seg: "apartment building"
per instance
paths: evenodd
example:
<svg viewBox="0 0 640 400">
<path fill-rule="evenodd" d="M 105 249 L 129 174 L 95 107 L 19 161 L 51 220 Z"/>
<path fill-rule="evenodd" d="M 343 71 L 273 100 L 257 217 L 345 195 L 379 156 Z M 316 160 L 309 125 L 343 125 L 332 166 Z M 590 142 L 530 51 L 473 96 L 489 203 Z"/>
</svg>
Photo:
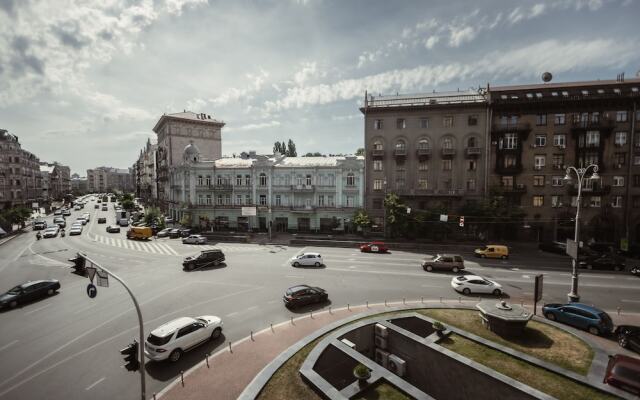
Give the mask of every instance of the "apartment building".
<svg viewBox="0 0 640 400">
<path fill-rule="evenodd" d="M 573 236 L 578 190 L 575 175 L 572 184 L 564 180 L 568 167 L 598 166 L 599 181 L 585 180 L 582 188 L 581 239 L 615 241 L 623 238 L 640 241 L 640 140 L 637 127 L 640 117 L 637 106 L 640 99 L 640 79 L 612 80 L 491 87 L 489 91 L 491 133 L 490 187 L 493 194 L 506 197 L 526 213 L 525 226 L 530 227 L 531 238 L 563 240 Z"/>
<path fill-rule="evenodd" d="M 170 178 L 170 215 L 179 221 L 187 215 L 192 224 L 208 229 L 266 230 L 307 232 L 312 231 L 332 232 L 350 229 L 351 220 L 356 210 L 364 206 L 364 158 L 355 156 L 337 157 L 288 157 L 279 154 L 269 155 L 256 155 L 254 151 L 237 158 L 223 158 L 208 161 L 193 142 L 184 149 L 182 164 L 173 169 Z"/>
<path fill-rule="evenodd" d="M 87 169 L 87 190 L 91 193 L 120 192 L 129 193 L 134 192 L 134 183 L 131 169 L 122 169 L 104 166 L 93 169 Z"/>
<path fill-rule="evenodd" d="M 209 115 L 201 113 L 195 113 L 185 110 L 181 113 L 165 114 L 160 118 L 152 130 L 157 134 L 157 143 L 155 167 L 156 179 L 156 191 L 159 204 L 166 211 L 169 207 L 169 198 L 170 186 L 169 179 L 172 168 L 181 164 L 185 147 L 192 142 L 202 151 L 202 155 L 211 160 L 220 158 L 222 153 L 221 146 L 221 131 L 225 123 L 214 119 Z"/>
<path fill-rule="evenodd" d="M 22 148 L 17 136 L 11 134 L 6 130 L 0 128 L 0 210 L 21 206 L 30 208 L 36 203 L 42 202 L 42 178 L 40 172 L 40 167 L 39 160 L 36 156 Z"/>
<path fill-rule="evenodd" d="M 153 203 L 157 197 L 157 184 L 156 167 L 157 145 L 151 143 L 150 138 L 144 147 L 140 152 L 138 159 L 134 165 L 134 175 L 136 190 L 136 197 L 142 198 L 145 204 Z"/>
<path fill-rule="evenodd" d="M 434 207 L 443 207 L 454 211 L 465 202 L 482 199 L 486 192 L 488 151 L 487 104 L 483 91 L 466 91 L 408 95 L 374 96 L 366 94 L 364 106 L 359 110 L 364 114 L 366 159 L 365 196 L 365 208 L 374 221 L 374 226 L 381 230 L 384 226 L 384 212 L 383 201 L 386 193 L 396 193 L 412 210 L 424 210 Z"/>
<path fill-rule="evenodd" d="M 75 195 L 83 195 L 88 193 L 88 182 L 86 177 L 80 177 L 78 173 L 71 174 L 71 192 Z"/>
</svg>

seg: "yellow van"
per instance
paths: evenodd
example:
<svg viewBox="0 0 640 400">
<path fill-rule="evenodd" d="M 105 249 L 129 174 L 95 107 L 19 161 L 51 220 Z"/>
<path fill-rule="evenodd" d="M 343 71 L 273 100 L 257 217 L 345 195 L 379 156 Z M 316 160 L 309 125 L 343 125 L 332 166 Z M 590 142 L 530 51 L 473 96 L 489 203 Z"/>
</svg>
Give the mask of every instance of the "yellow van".
<svg viewBox="0 0 640 400">
<path fill-rule="evenodd" d="M 146 240 L 152 237 L 153 235 L 152 229 L 149 227 L 132 227 L 128 230 L 126 235 L 128 239 L 133 239 Z"/>
<path fill-rule="evenodd" d="M 501 245 L 487 245 L 487 246 L 475 250 L 475 256 L 483 258 L 496 258 L 507 259 L 509 256 L 509 250 L 507 246 Z"/>
</svg>

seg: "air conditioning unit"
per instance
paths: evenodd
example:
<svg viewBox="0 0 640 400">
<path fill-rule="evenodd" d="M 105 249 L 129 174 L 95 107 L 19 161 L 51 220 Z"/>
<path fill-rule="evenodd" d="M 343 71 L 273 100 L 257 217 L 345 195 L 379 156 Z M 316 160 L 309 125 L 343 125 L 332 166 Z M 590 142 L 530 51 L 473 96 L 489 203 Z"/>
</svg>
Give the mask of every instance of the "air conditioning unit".
<svg viewBox="0 0 640 400">
<path fill-rule="evenodd" d="M 389 356 L 390 353 L 381 349 L 376 349 L 375 352 L 375 362 L 384 367 L 384 368 L 388 368 L 388 364 Z"/>
<path fill-rule="evenodd" d="M 375 335 L 378 336 L 385 338 L 388 336 L 388 332 L 387 327 L 378 323 L 376 323 L 374 327 L 375 329 Z"/>
<path fill-rule="evenodd" d="M 405 375 L 406 369 L 406 362 L 402 359 L 395 355 L 390 354 L 388 358 L 388 364 L 387 369 L 391 372 L 401 377 Z"/>
<path fill-rule="evenodd" d="M 374 343 L 376 348 L 385 349 L 387 348 L 387 339 L 383 337 L 379 336 L 376 335 L 374 338 Z"/>
<path fill-rule="evenodd" d="M 352 342 L 345 338 L 344 337 L 341 341 L 341 342 L 349 347 L 354 350 L 356 350 L 356 346 L 355 343 Z"/>
</svg>

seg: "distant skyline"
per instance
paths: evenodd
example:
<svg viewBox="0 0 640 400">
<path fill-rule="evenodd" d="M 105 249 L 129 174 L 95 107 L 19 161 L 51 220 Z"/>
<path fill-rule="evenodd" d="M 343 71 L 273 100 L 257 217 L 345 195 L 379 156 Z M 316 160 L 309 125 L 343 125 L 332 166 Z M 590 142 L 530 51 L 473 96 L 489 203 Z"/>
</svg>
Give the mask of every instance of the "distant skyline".
<svg viewBox="0 0 640 400">
<path fill-rule="evenodd" d="M 276 140 L 294 139 L 299 153 L 350 153 L 363 146 L 362 105 L 365 91 L 384 94 L 466 90 L 480 86 L 540 82 L 541 73 L 551 71 L 556 82 L 615 78 L 621 72 L 632 78 L 640 68 L 640 32 L 637 28 L 640 0 L 467 1 L 391 1 L 267 0 L 259 1 L 169 0 L 0 0 L 0 127 L 19 137 L 22 146 L 44 161 L 68 164 L 73 172 L 85 177 L 87 169 L 104 165 L 120 168 L 131 167 L 148 138 L 156 139 L 152 129 L 162 114 L 186 110 L 207 114 L 226 123 L 222 131 L 222 151 L 226 155 L 252 150 L 268 154 Z"/>
</svg>

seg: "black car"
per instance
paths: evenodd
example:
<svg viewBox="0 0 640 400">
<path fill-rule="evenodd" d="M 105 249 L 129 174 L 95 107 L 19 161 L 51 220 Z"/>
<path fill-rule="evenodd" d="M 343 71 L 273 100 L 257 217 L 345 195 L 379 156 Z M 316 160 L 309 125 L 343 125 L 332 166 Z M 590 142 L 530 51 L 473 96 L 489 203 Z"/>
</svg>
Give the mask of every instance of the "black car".
<svg viewBox="0 0 640 400">
<path fill-rule="evenodd" d="M 210 266 L 217 266 L 225 261 L 225 255 L 221 250 L 217 249 L 213 249 L 211 250 L 206 250 L 202 251 L 199 255 L 187 257 L 183 262 L 183 270 L 191 271 L 197 269 Z"/>
<path fill-rule="evenodd" d="M 545 242 L 539 243 L 538 248 L 543 251 L 548 252 L 550 252 L 558 254 L 566 254 L 566 243 L 565 243 L 554 241 L 550 242 Z"/>
<path fill-rule="evenodd" d="M 167 236 L 170 238 L 180 238 L 181 236 L 181 229 L 175 228 L 169 231 Z"/>
<path fill-rule="evenodd" d="M 615 328 L 614 333 L 618 341 L 618 344 L 622 347 L 640 353 L 640 327 L 636 326 L 628 325 L 621 325 Z"/>
<path fill-rule="evenodd" d="M 100 224 L 106 223 L 106 218 L 104 217 L 100 217 L 100 219 L 99 217 L 97 221 L 99 225 Z"/>
<path fill-rule="evenodd" d="M 188 237 L 195 232 L 194 231 L 193 229 L 180 229 L 180 235 L 183 239 L 184 238 Z"/>
<path fill-rule="evenodd" d="M 110 225 L 106 227 L 106 232 L 111 233 L 119 233 L 120 231 L 120 226 L 116 225 Z"/>
<path fill-rule="evenodd" d="M 291 308 L 310 304 L 326 302 L 328 299 L 328 294 L 324 289 L 317 287 L 313 287 L 306 285 L 299 285 L 287 289 L 283 298 L 284 303 L 286 307 Z"/>
<path fill-rule="evenodd" d="M 15 308 L 17 305 L 22 304 L 44 297 L 52 295 L 61 288 L 58 280 L 50 279 L 52 280 L 43 280 L 31 281 L 14 287 L 4 294 L 0 295 L 0 308 Z"/>
<path fill-rule="evenodd" d="M 601 269 L 610 270 L 621 271 L 625 269 L 625 262 L 624 258 L 611 253 L 609 254 L 601 254 L 585 258 L 580 261 L 580 266 L 584 268 L 591 269 Z"/>
</svg>

